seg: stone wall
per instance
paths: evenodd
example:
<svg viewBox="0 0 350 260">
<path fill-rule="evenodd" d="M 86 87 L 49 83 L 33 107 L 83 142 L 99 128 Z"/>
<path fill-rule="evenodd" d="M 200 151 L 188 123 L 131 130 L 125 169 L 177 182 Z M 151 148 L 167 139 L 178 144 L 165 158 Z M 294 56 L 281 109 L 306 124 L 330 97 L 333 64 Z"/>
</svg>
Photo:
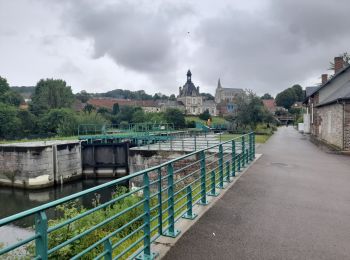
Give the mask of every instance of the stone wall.
<svg viewBox="0 0 350 260">
<path fill-rule="evenodd" d="M 344 150 L 349 151 L 350 149 L 350 103 L 348 103 L 344 105 Z"/>
<path fill-rule="evenodd" d="M 317 138 L 337 147 L 340 149 L 343 149 L 343 104 L 333 104 L 317 108 L 318 120 L 317 118 L 318 124 L 318 134 Z"/>
<path fill-rule="evenodd" d="M 76 177 L 81 176 L 81 166 L 80 143 L 77 141 L 73 142 L 61 141 L 52 141 L 48 142 L 38 142 L 6 144 L 0 146 L 0 184 L 10 186 L 30 188 L 39 188 L 54 185 L 55 181 L 59 182 Z"/>
</svg>

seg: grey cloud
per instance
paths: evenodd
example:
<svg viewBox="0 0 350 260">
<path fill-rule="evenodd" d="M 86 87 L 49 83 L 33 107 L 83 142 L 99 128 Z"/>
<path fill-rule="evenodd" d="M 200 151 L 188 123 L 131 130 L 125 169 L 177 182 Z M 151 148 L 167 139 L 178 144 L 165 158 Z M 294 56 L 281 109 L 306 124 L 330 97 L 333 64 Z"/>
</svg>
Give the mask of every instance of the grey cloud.
<svg viewBox="0 0 350 260">
<path fill-rule="evenodd" d="M 345 1 L 329 1 L 325 4 L 320 1 L 283 1 L 275 0 L 270 2 L 267 8 L 257 13 L 228 9 L 219 16 L 203 20 L 197 29 L 196 34 L 201 44 L 194 56 L 199 57 L 196 67 L 203 78 L 208 84 L 215 82 L 219 76 L 230 86 L 235 87 L 251 88 L 260 93 L 268 91 L 275 93 L 295 83 L 302 82 L 319 70 L 320 75 L 328 66 L 328 61 L 338 54 L 347 50 L 347 44 L 350 37 L 350 32 L 346 23 L 350 3 Z"/>
<path fill-rule="evenodd" d="M 79 67 L 75 65 L 72 61 L 66 60 L 58 67 L 57 72 L 59 72 L 61 74 L 71 74 L 73 75 L 82 74 L 82 72 Z"/>
<path fill-rule="evenodd" d="M 66 10 L 64 18 L 65 23 L 75 36 L 91 39 L 94 49 L 94 57 L 98 58 L 105 55 L 112 57 L 117 64 L 132 70 L 144 73 L 158 73 L 168 71 L 177 64 L 176 49 L 176 42 L 173 40 L 172 29 L 176 24 L 177 19 L 179 19 L 187 12 L 183 12 L 182 8 L 167 5 L 156 10 L 146 10 L 140 6 L 135 1 L 115 3 L 96 8 L 96 2 L 80 1 L 73 1 Z"/>
</svg>

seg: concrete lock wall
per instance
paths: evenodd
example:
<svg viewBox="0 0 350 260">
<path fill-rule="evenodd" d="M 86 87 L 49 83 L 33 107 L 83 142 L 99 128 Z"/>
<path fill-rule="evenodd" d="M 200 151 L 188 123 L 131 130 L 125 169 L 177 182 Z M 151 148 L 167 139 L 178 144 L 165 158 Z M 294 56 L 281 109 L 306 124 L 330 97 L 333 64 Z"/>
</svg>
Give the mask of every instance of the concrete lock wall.
<svg viewBox="0 0 350 260">
<path fill-rule="evenodd" d="M 4 185 L 17 187 L 36 188 L 51 186 L 55 183 L 60 183 L 73 178 L 79 177 L 82 173 L 80 147 L 80 141 L 50 141 L 48 142 L 33 142 L 8 144 L 0 145 L 0 185 Z"/>
</svg>

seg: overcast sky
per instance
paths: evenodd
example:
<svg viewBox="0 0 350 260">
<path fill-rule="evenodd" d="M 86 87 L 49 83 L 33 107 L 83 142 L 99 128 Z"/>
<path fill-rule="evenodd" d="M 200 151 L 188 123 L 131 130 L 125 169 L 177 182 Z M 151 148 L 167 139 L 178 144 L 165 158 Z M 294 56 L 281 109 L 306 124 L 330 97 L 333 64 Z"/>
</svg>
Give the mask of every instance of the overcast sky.
<svg viewBox="0 0 350 260">
<path fill-rule="evenodd" d="M 84 89 L 90 92 L 103 92 L 118 88 L 134 90 L 142 89 L 149 93 L 161 92 L 167 94 L 178 93 L 178 87 L 185 83 L 187 70 L 191 69 L 195 85 L 199 85 L 202 92 L 214 93 L 219 76 L 223 87 L 251 89 L 260 95 L 266 92 L 274 94 L 296 83 L 300 83 L 303 87 L 319 83 L 321 74 L 326 72 L 332 57 L 349 50 L 350 34 L 348 23 L 349 19 L 350 1 L 346 0 L 226 0 L 202 0 L 194 1 L 170 0 L 124 0 L 120 1 L 72 0 L 0 0 L 0 76 L 7 78 L 10 85 L 29 86 L 35 85 L 40 78 L 63 78 L 75 93 Z"/>
</svg>

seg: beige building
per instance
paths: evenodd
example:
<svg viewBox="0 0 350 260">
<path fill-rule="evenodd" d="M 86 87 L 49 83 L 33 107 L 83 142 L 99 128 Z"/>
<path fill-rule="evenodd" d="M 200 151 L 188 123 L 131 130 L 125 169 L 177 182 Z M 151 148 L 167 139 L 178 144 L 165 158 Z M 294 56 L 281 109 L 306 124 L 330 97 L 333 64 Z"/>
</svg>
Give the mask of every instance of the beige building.
<svg viewBox="0 0 350 260">
<path fill-rule="evenodd" d="M 179 88 L 179 94 L 177 98 L 177 101 L 179 101 L 183 103 L 185 107 L 185 110 L 187 114 L 197 115 L 202 113 L 203 98 L 200 94 L 199 89 L 199 87 L 195 87 L 191 79 L 192 75 L 190 70 L 188 70 L 187 75 L 187 80 L 184 86 Z"/>
</svg>

